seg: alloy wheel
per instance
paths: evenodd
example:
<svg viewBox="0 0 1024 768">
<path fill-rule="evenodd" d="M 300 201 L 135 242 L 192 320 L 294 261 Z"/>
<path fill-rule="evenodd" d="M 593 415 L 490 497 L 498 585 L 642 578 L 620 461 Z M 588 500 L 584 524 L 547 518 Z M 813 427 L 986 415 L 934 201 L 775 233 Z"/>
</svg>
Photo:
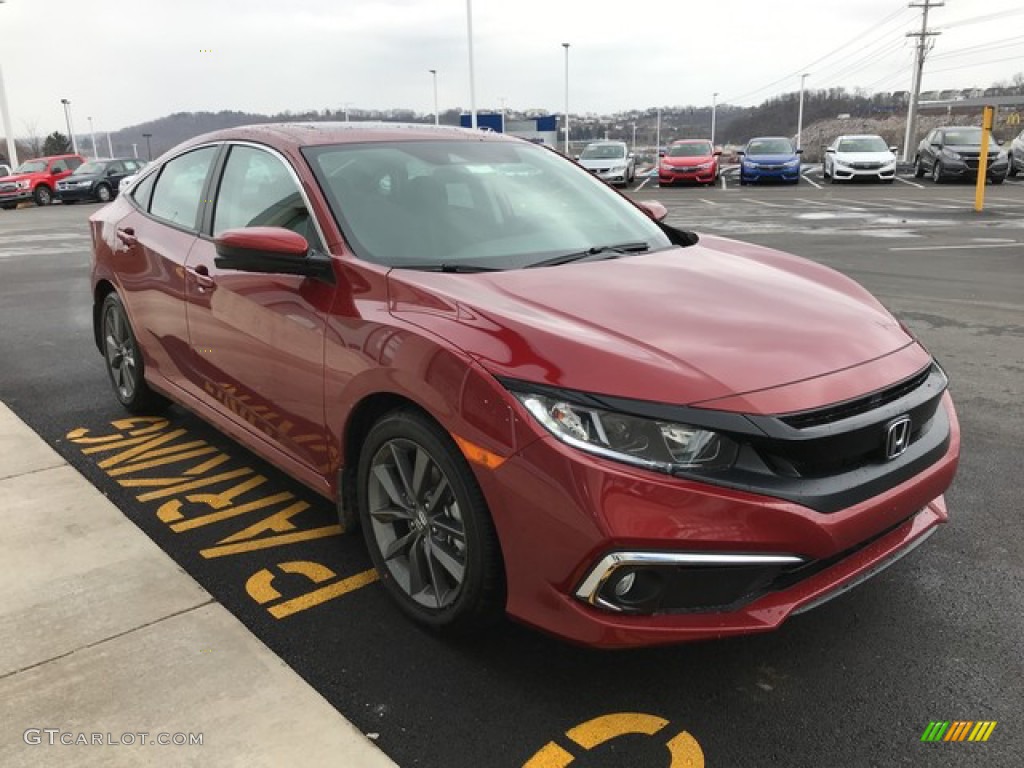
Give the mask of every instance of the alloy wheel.
<svg viewBox="0 0 1024 768">
<path fill-rule="evenodd" d="M 458 598 L 465 579 L 467 556 L 467 539 L 462 513 L 448 477 L 424 447 L 408 438 L 394 438 L 382 444 L 371 460 L 367 491 L 371 532 L 384 562 L 394 581 L 408 597 L 424 608 L 439 610 L 452 605 Z"/>
<path fill-rule="evenodd" d="M 137 351 L 128 326 L 127 319 L 117 305 L 108 305 L 104 314 L 103 328 L 105 355 L 113 382 L 122 401 L 130 401 L 135 393 L 138 382 Z"/>
</svg>

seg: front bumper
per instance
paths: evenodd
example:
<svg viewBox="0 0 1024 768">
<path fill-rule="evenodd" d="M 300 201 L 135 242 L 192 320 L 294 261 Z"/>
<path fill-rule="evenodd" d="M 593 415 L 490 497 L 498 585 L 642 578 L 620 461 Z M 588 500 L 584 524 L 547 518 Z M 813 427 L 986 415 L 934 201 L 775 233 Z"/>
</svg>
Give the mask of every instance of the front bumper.
<svg viewBox="0 0 1024 768">
<path fill-rule="evenodd" d="M 943 495 L 951 482 L 958 462 L 960 439 L 953 407 L 947 393 L 942 401 L 950 420 L 949 442 L 943 456 L 916 475 L 864 501 L 826 514 L 789 501 L 693 481 L 654 474 L 578 452 L 550 437 L 534 442 L 494 471 L 478 475 L 501 538 L 508 581 L 508 613 L 521 621 L 580 644 L 608 648 L 646 646 L 767 631 L 778 627 L 785 619 L 839 594 L 896 559 L 948 518 Z M 756 590 L 730 605 L 640 614 L 611 610 L 585 598 L 589 579 L 610 554 L 625 552 L 721 555 L 759 555 L 801 559 L 799 564 L 789 561 L 786 573 L 754 578 Z"/>
<path fill-rule="evenodd" d="M 609 184 L 623 184 L 628 183 L 629 171 L 628 167 L 621 169 L 588 169 L 593 175 Z"/>
<path fill-rule="evenodd" d="M 896 165 L 894 164 L 880 168 L 871 169 L 855 168 L 838 164 L 834 164 L 832 168 L 832 174 L 835 179 L 840 180 L 870 180 L 887 181 L 895 179 Z"/>
<path fill-rule="evenodd" d="M 18 190 L 11 192 L 0 192 L 0 204 L 25 202 L 26 201 L 33 201 L 33 195 L 31 189 L 24 190 Z"/>
<path fill-rule="evenodd" d="M 58 185 L 56 193 L 56 197 L 63 201 L 67 200 L 74 201 L 90 201 L 95 199 L 95 195 L 92 186 L 83 187 L 63 188 Z"/>
<path fill-rule="evenodd" d="M 769 181 L 785 181 L 789 182 L 798 181 L 800 177 L 800 167 L 784 168 L 754 168 L 741 166 L 740 173 L 740 177 L 742 181 L 750 182 Z"/>
<path fill-rule="evenodd" d="M 658 178 L 660 184 L 670 184 L 682 182 L 711 183 L 715 181 L 716 175 L 716 169 L 713 167 L 705 169 L 682 170 L 680 169 L 659 167 Z"/>
<path fill-rule="evenodd" d="M 967 163 L 946 158 L 941 158 L 941 178 L 952 178 L 977 179 L 979 169 L 977 163 Z M 992 163 L 987 166 L 986 173 L 987 178 L 1004 178 L 1008 175 L 1009 163 L 1005 161 Z"/>
</svg>

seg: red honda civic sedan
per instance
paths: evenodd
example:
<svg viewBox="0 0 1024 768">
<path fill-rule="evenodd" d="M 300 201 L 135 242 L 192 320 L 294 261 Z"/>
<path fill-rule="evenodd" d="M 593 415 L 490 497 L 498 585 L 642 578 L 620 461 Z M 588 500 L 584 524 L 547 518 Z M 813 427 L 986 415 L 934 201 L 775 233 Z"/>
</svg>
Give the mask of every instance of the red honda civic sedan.
<svg viewBox="0 0 1024 768">
<path fill-rule="evenodd" d="M 680 182 L 693 182 L 706 185 L 712 185 L 719 179 L 721 151 L 715 149 L 711 141 L 700 139 L 676 141 L 669 145 L 664 156 L 660 158 L 658 169 L 658 186 L 668 186 Z"/>
<path fill-rule="evenodd" d="M 507 615 L 572 641 L 599 647 L 639 646 L 763 631 L 848 589 L 913 549 L 948 518 L 943 496 L 958 466 L 959 431 L 944 372 L 917 340 L 857 283 L 823 266 L 774 250 L 669 227 L 663 206 L 632 202 L 546 147 L 496 134 L 433 126 L 323 123 L 257 126 L 216 132 L 187 141 L 152 164 L 121 197 L 92 216 L 94 334 L 119 402 L 134 413 L 178 402 L 335 503 L 343 524 L 360 528 L 386 590 L 409 617 L 443 632 L 467 632 Z M 220 396 L 227 387 L 250 406 L 243 416 Z"/>
</svg>

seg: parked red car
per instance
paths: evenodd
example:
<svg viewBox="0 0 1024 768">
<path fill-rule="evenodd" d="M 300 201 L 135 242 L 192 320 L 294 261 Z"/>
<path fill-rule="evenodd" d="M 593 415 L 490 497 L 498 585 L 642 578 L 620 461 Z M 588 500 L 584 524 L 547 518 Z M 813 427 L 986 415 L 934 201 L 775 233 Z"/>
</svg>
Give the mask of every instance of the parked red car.
<svg viewBox="0 0 1024 768">
<path fill-rule="evenodd" d="M 664 155 L 659 159 L 658 176 L 659 186 L 668 186 L 681 182 L 692 182 L 708 185 L 714 184 L 720 176 L 720 166 L 719 159 L 722 151 L 717 150 L 709 140 L 696 139 L 675 141 L 669 145 Z"/>
<path fill-rule="evenodd" d="M 557 153 L 504 135 L 444 127 L 327 123 L 256 126 L 196 137 L 161 157 L 120 198 L 92 215 L 94 335 L 119 400 L 131 412 L 144 412 L 173 399 L 337 504 L 344 525 L 360 524 L 382 583 L 404 612 L 425 625 L 452 632 L 475 629 L 504 614 L 587 646 L 622 647 L 764 631 L 866 579 L 919 544 L 948 518 L 943 497 L 957 466 L 961 439 L 944 372 L 915 338 L 857 283 L 823 266 L 766 248 L 685 231 L 663 224 L 664 207 L 632 202 Z M 228 390 L 245 410 L 218 396 Z"/>
<path fill-rule="evenodd" d="M 57 182 L 69 175 L 85 161 L 81 155 L 68 154 L 37 158 L 24 162 L 9 175 L 0 179 L 0 207 L 8 210 L 16 208 L 19 202 L 33 200 L 40 206 L 49 205 L 54 198 Z"/>
</svg>

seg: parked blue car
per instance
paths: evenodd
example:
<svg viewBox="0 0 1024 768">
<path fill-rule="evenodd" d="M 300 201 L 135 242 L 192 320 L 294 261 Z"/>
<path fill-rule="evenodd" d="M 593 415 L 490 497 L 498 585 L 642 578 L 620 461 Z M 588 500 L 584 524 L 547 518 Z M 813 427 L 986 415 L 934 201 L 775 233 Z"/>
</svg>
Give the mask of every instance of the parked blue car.
<svg viewBox="0 0 1024 768">
<path fill-rule="evenodd" d="M 792 142 L 787 137 L 757 137 L 751 139 L 740 154 L 740 185 L 767 180 L 772 180 L 794 184 L 799 184 L 801 164 L 800 155 L 803 150 L 795 148 Z"/>
</svg>

